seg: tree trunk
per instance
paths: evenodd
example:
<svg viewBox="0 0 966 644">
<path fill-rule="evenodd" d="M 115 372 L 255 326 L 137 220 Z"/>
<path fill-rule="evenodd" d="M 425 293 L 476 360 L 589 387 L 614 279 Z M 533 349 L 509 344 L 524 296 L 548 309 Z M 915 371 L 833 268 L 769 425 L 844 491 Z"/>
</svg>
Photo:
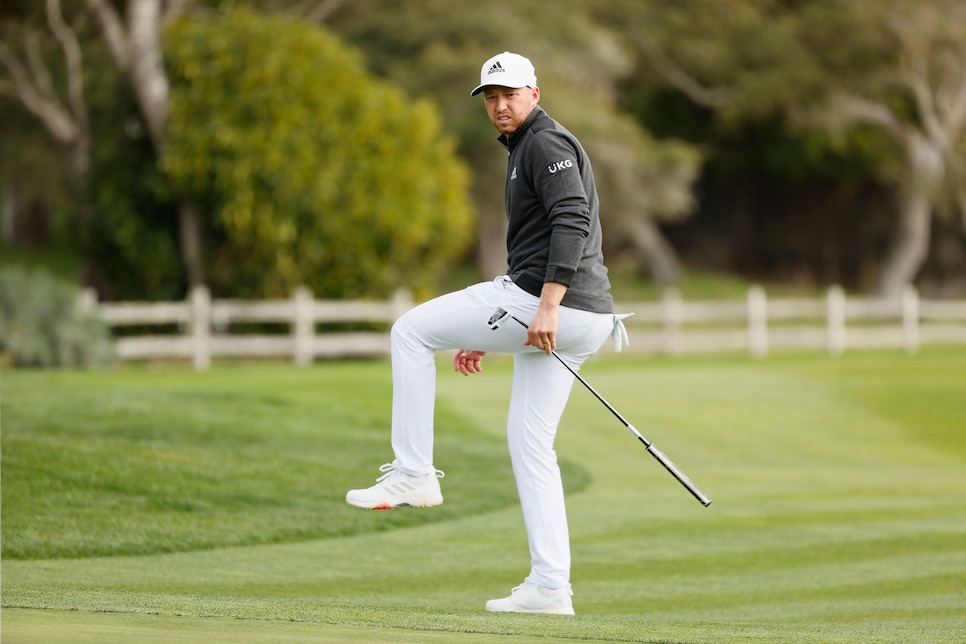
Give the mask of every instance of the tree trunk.
<svg viewBox="0 0 966 644">
<path fill-rule="evenodd" d="M 673 248 L 661 234 L 651 219 L 642 217 L 626 218 L 623 223 L 623 227 L 631 242 L 638 251 L 640 265 L 654 281 L 660 284 L 669 284 L 677 281 L 680 274 L 680 264 Z"/>
<path fill-rule="evenodd" d="M 930 237 L 931 211 L 929 195 L 922 186 L 911 185 L 906 188 L 901 201 L 897 233 L 890 250 L 883 263 L 876 290 L 877 295 L 888 297 L 897 297 L 906 285 L 910 285 L 927 257 Z"/>
<path fill-rule="evenodd" d="M 2 218 L 2 226 L 0 226 L 0 239 L 4 244 L 12 245 L 16 240 L 16 220 L 17 200 L 15 187 L 10 179 L 5 179 L 2 191 L 2 206 L 0 206 L 0 218 Z"/>
<path fill-rule="evenodd" d="M 179 234 L 182 259 L 185 268 L 189 291 L 194 287 L 204 285 L 205 277 L 202 251 L 203 247 L 201 219 L 198 206 L 191 200 L 182 200 L 179 205 Z"/>
<path fill-rule="evenodd" d="M 481 213 L 477 225 L 477 265 L 483 279 L 492 279 L 507 272 L 507 251 L 506 246 L 507 224 L 506 217 L 500 212 L 493 211 L 486 213 Z"/>
<path fill-rule="evenodd" d="M 160 36 L 162 25 L 161 0 L 139 0 L 128 4 L 129 23 L 128 36 L 128 51 L 130 58 L 130 75 L 142 114 L 148 127 L 152 139 L 160 154 L 163 140 L 163 132 L 168 115 L 170 89 L 163 63 L 160 42 Z"/>
<path fill-rule="evenodd" d="M 941 147 L 913 131 L 908 131 L 903 141 L 908 161 L 908 179 L 901 187 L 899 220 L 893 244 L 884 261 L 876 290 L 877 294 L 884 296 L 899 296 L 905 286 L 911 285 L 928 255 L 930 239 L 933 195 L 947 170 Z"/>
<path fill-rule="evenodd" d="M 504 195 L 506 164 L 506 156 L 487 152 L 473 160 L 473 165 L 476 170 L 472 186 L 473 199 L 478 209 L 476 252 L 477 268 L 482 279 L 489 280 L 507 272 L 507 250 L 506 246 L 507 220 L 504 207 Z"/>
</svg>

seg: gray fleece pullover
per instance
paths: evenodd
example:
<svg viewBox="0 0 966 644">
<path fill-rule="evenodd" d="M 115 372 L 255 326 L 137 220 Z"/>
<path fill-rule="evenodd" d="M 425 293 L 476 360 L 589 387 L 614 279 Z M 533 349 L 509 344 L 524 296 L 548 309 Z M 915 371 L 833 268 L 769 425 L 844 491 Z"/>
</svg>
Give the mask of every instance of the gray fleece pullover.
<svg viewBox="0 0 966 644">
<path fill-rule="evenodd" d="M 539 297 L 544 282 L 558 282 L 569 286 L 560 305 L 600 313 L 613 313 L 613 303 L 601 248 L 602 236 L 599 218 L 599 203 L 590 161 L 576 137 L 549 116 L 539 105 L 508 139 L 504 134 L 497 139 L 507 148 L 509 154 L 505 193 L 505 206 L 509 223 L 507 239 L 508 257 L 508 276 L 525 291 Z"/>
</svg>

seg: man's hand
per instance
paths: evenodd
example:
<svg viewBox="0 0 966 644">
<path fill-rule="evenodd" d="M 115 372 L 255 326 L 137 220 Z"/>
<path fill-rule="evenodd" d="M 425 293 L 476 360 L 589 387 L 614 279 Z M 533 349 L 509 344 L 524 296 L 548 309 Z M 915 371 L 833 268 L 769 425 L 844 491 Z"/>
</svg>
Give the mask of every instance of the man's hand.
<svg viewBox="0 0 966 644">
<path fill-rule="evenodd" d="M 559 304 L 567 290 L 567 286 L 563 284 L 554 282 L 548 282 L 543 285 L 539 306 L 536 314 L 529 324 L 528 329 L 528 337 L 524 344 L 542 350 L 549 356 L 556 347 L 556 334 L 558 326 L 558 318 Z"/>
<path fill-rule="evenodd" d="M 482 371 L 481 361 L 486 352 L 462 349 L 455 353 L 453 360 L 454 370 L 460 372 L 465 376 Z"/>
<path fill-rule="evenodd" d="M 556 347 L 556 332 L 558 324 L 558 311 L 556 307 L 548 308 L 541 307 L 529 324 L 528 329 L 528 337 L 524 344 L 542 350 L 549 356 Z"/>
</svg>

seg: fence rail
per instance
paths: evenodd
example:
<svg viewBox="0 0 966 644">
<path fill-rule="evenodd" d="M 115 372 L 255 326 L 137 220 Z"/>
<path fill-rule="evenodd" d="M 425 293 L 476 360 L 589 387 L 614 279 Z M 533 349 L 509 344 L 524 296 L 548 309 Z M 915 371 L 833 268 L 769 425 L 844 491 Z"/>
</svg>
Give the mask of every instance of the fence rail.
<svg viewBox="0 0 966 644">
<path fill-rule="evenodd" d="M 762 287 L 750 287 L 745 300 L 686 302 L 675 289 L 667 289 L 660 302 L 622 303 L 621 310 L 635 311 L 636 315 L 627 321 L 631 345 L 636 350 L 671 355 L 728 351 L 746 351 L 755 356 L 764 356 L 772 349 L 816 349 L 839 355 L 848 348 L 897 348 L 913 354 L 921 344 L 966 344 L 966 301 L 921 300 L 914 289 L 908 289 L 896 298 L 848 298 L 841 287 L 831 287 L 824 298 L 768 298 Z"/>
<path fill-rule="evenodd" d="M 337 323 L 375 323 L 386 328 L 414 304 L 411 297 L 402 290 L 387 302 L 315 300 L 308 289 L 298 288 L 290 299 L 261 301 L 213 300 L 207 288 L 197 287 L 184 302 L 159 302 L 98 303 L 94 291 L 85 291 L 81 307 L 98 315 L 112 328 L 138 326 L 149 327 L 174 325 L 176 332 L 164 334 L 154 332 L 144 335 L 122 335 L 116 339 L 116 352 L 120 360 L 138 360 L 158 358 L 190 359 L 196 369 L 208 369 L 213 357 L 291 357 L 296 364 L 307 364 L 320 357 L 368 356 L 388 353 L 388 332 L 381 331 L 318 332 L 315 325 Z M 232 324 L 280 324 L 288 327 L 288 333 L 232 333 Z"/>
<path fill-rule="evenodd" d="M 618 302 L 618 311 L 636 312 L 626 323 L 630 340 L 628 351 L 671 355 L 741 351 L 760 357 L 775 349 L 815 349 L 838 355 L 847 349 L 896 348 L 913 354 L 923 344 L 966 344 L 966 300 L 948 301 L 920 299 L 914 289 L 907 289 L 899 298 L 848 298 L 840 287 L 831 287 L 824 298 L 768 298 L 763 288 L 752 286 L 744 300 L 686 302 L 677 290 L 668 288 L 659 302 Z M 213 357 L 289 357 L 297 364 L 307 364 L 318 358 L 387 355 L 389 350 L 388 326 L 413 305 L 412 296 L 402 291 L 386 302 L 327 300 L 316 300 L 306 288 L 297 289 L 290 299 L 267 301 L 213 300 L 205 287 L 198 287 L 182 302 L 98 303 L 92 290 L 84 293 L 82 307 L 100 316 L 111 328 L 172 326 L 173 333 L 121 334 L 115 342 L 120 360 L 139 360 L 159 358 L 189 359 L 197 370 L 209 368 Z M 279 324 L 288 329 L 280 333 L 237 333 L 232 327 L 242 324 Z M 373 323 L 382 330 L 366 331 L 320 331 L 317 325 Z"/>
</svg>

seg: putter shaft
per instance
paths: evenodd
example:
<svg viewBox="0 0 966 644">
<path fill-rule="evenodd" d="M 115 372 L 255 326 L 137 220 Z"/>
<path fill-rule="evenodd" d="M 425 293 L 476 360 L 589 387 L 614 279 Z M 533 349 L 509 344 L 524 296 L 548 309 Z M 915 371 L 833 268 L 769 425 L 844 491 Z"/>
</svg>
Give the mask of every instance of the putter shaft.
<svg viewBox="0 0 966 644">
<path fill-rule="evenodd" d="M 551 354 L 599 400 L 645 447 L 648 452 L 670 473 L 705 507 L 710 505 L 711 499 L 692 482 L 658 447 L 648 440 L 632 425 L 574 369 L 552 349 Z M 487 323 L 492 330 L 498 328 L 506 317 L 510 317 L 526 329 L 530 328 L 525 322 L 501 308 L 497 310 Z"/>
</svg>

